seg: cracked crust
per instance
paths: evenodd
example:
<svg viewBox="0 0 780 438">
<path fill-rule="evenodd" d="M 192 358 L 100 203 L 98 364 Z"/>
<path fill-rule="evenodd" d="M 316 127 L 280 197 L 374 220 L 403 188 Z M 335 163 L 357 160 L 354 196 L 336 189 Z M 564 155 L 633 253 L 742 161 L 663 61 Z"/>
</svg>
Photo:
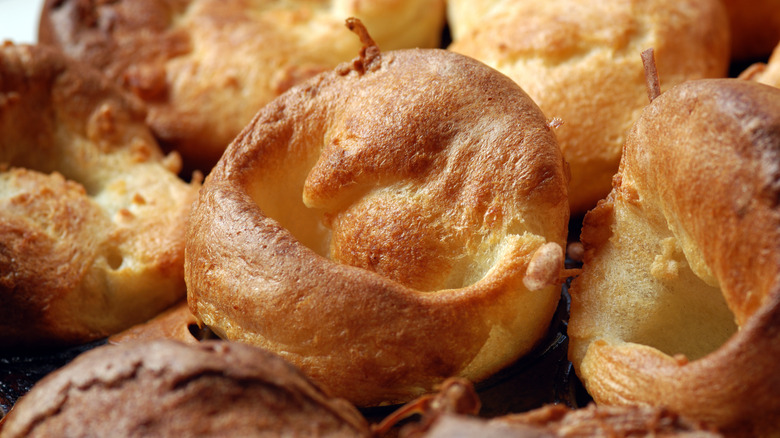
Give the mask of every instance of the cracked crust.
<svg viewBox="0 0 780 438">
<path fill-rule="evenodd" d="M 169 340 L 158 340 L 100 347 L 83 354 L 64 367 L 41 380 L 10 411 L 0 429 L 4 438 L 58 436 L 65 430 L 69 436 L 278 436 L 303 433 L 321 436 L 369 436 L 368 425 L 356 409 L 342 400 L 332 398 L 313 385 L 296 369 L 276 356 L 251 346 L 210 340 L 196 345 L 188 345 Z"/>
</svg>

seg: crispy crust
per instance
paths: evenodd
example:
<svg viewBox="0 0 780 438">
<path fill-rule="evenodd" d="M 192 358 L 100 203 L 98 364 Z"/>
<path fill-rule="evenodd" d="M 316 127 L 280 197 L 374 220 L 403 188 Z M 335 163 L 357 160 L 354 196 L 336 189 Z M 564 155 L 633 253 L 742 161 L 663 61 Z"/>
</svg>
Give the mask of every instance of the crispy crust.
<svg viewBox="0 0 780 438">
<path fill-rule="evenodd" d="M 162 143 L 182 153 L 186 166 L 207 172 L 217 161 L 226 147 L 262 106 L 295 84 L 352 58 L 360 45 L 344 26 L 344 20 L 353 15 L 364 20 L 381 47 L 387 50 L 408 47 L 438 47 L 444 21 L 443 0 L 411 0 L 328 2 L 254 2 L 253 6 L 239 0 L 140 0 L 107 2 L 100 0 L 48 0 L 43 9 L 39 30 L 39 42 L 58 46 L 70 55 L 102 70 L 112 79 L 144 100 L 149 106 L 148 122 Z"/>
<path fill-rule="evenodd" d="M 407 401 L 454 374 L 480 380 L 528 352 L 545 332 L 559 297 L 559 281 L 532 292 L 521 283 L 534 252 L 547 241 L 564 245 L 568 218 L 563 160 L 544 118 L 533 102 L 509 79 L 471 59 L 442 50 L 416 50 L 381 53 L 369 45 L 363 56 L 288 92 L 264 108 L 227 151 L 205 183 L 191 217 L 185 265 L 189 302 L 194 314 L 223 337 L 259 344 L 284 356 L 333 393 L 362 406 Z M 562 259 L 550 261 L 562 269 Z"/>
<path fill-rule="evenodd" d="M 140 101 L 125 95 L 96 72 L 66 59 L 63 55 L 43 46 L 16 46 L 8 44 L 0 48 L 0 228 L 0 347 L 76 344 L 100 338 L 147 319 L 185 295 L 183 276 L 184 224 L 199 184 L 187 185 L 176 176 L 181 161 L 174 155 L 164 157 L 144 122 L 145 111 Z"/>
<path fill-rule="evenodd" d="M 617 171 L 626 134 L 648 101 L 640 53 L 653 47 L 663 89 L 687 80 L 711 77 L 726 77 L 729 61 L 727 15 L 718 0 L 658 0 L 591 2 L 564 0 L 545 2 L 530 0 L 493 1 L 453 0 L 448 3 L 448 14 L 454 37 L 449 49 L 478 59 L 506 74 L 518 83 L 540 107 L 548 118 L 559 118 L 563 123 L 556 131 L 564 156 L 571 168 L 570 201 L 572 212 L 585 213 L 609 193 L 612 177 Z"/>
<path fill-rule="evenodd" d="M 44 378 L 9 412 L 2 425 L 3 437 L 88 436 L 130 437 L 135 436 L 311 436 L 370 437 L 367 423 L 355 408 L 342 400 L 332 398 L 313 385 L 299 371 L 276 356 L 251 346 L 211 340 L 197 345 L 188 345 L 169 340 L 159 340 L 100 347 L 83 354 L 67 365 Z"/>
<path fill-rule="evenodd" d="M 737 79 L 691 81 L 666 92 L 648 106 L 628 138 L 620 171 L 610 197 L 586 217 L 582 238 L 587 248 L 582 275 L 573 282 L 570 327 L 570 358 L 589 392 L 599 403 L 663 405 L 686 416 L 715 425 L 731 435 L 759 436 L 778 430 L 780 378 L 775 370 L 780 350 L 780 89 Z"/>
</svg>

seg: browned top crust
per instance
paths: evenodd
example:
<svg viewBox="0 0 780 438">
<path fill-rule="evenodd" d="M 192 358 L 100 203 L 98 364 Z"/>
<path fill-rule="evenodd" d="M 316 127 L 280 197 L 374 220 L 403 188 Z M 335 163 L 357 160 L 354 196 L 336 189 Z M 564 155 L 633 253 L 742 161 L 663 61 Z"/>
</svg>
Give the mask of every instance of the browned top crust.
<svg viewBox="0 0 780 438">
<path fill-rule="evenodd" d="M 163 156 L 144 120 L 145 112 L 142 102 L 123 93 L 97 72 L 66 59 L 62 54 L 46 47 L 5 44 L 0 49 L 0 348 L 80 343 L 100 338 L 147 319 L 185 295 L 183 276 L 184 225 L 199 184 L 187 185 L 176 176 L 181 164 L 177 155 Z"/>
<path fill-rule="evenodd" d="M 195 436 L 303 436 L 368 437 L 369 431 L 367 423 L 355 408 L 343 400 L 332 398 L 313 385 L 296 369 L 278 357 L 255 347 L 218 341 L 207 341 L 197 345 L 185 345 L 169 339 L 100 347 L 83 354 L 67 365 L 43 379 L 15 405 L 4 420 L 1 430 L 3 437 L 94 436 L 128 437 L 149 436 L 172 437 Z"/>
<path fill-rule="evenodd" d="M 548 118 L 559 118 L 562 123 L 556 132 L 564 157 L 571 166 L 570 203 L 573 212 L 585 214 L 610 192 L 612 177 L 617 171 L 626 134 L 648 102 L 641 57 L 642 51 L 653 47 L 663 89 L 688 80 L 726 76 L 729 63 L 729 35 L 726 11 L 719 0 L 624 0 L 602 1 L 561 0 L 549 1 L 527 0 L 449 0 L 448 14 L 454 40 L 449 49 L 478 59 L 506 74 L 520 85 L 539 106 Z"/>
<path fill-rule="evenodd" d="M 264 108 L 228 149 L 207 180 L 195 206 L 188 235 L 186 269 L 189 302 L 194 313 L 221 336 L 258 344 L 281 354 L 330 391 L 361 406 L 408 400 L 455 374 L 480 380 L 528 352 L 545 332 L 559 297 L 559 279 L 549 279 L 531 292 L 521 281 L 536 250 L 549 241 L 563 247 L 568 219 L 565 167 L 554 137 L 538 107 L 508 78 L 470 58 L 434 48 L 381 53 L 369 45 L 361 57 L 291 90 Z M 563 270 L 562 257 L 548 261 Z"/>
<path fill-rule="evenodd" d="M 666 92 L 649 105 L 628 138 L 620 171 L 609 199 L 586 216 L 582 237 L 586 246 L 583 273 L 572 285 L 570 357 L 589 392 L 598 403 L 663 405 L 691 418 L 712 424 L 733 435 L 760 436 L 780 430 L 780 375 L 775 371 L 780 352 L 780 89 L 738 79 L 692 81 Z"/>
<path fill-rule="evenodd" d="M 226 147 L 262 106 L 293 85 L 352 58 L 361 45 L 343 25 L 347 17 L 356 16 L 364 21 L 381 47 L 385 50 L 416 47 L 438 47 L 444 21 L 444 0 L 336 1 L 275 1 L 249 2 L 242 0 L 47 0 L 43 9 L 39 30 L 39 42 L 58 46 L 71 56 L 94 66 L 145 101 L 149 107 L 148 122 L 162 144 L 180 152 L 187 168 L 195 168 L 207 172 L 216 162 Z"/>
</svg>

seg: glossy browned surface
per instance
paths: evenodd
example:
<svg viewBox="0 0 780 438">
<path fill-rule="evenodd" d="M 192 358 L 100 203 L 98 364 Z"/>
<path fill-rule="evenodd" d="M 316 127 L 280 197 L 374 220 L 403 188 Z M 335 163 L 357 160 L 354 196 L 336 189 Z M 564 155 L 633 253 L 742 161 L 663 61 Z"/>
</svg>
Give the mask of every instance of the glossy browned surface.
<svg viewBox="0 0 780 438">
<path fill-rule="evenodd" d="M 660 404 L 695 419 L 707 422 L 736 435 L 764 436 L 778 429 L 780 378 L 775 370 L 780 348 L 780 88 L 737 79 L 715 79 L 689 82 L 669 90 L 653 101 L 629 135 L 621 168 L 610 196 L 586 216 L 582 236 L 586 249 L 582 275 L 573 282 L 570 357 L 589 392 L 599 404 Z"/>
<path fill-rule="evenodd" d="M 560 279 L 532 292 L 522 284 L 528 265 L 537 249 L 547 242 L 565 246 L 568 218 L 565 170 L 558 146 L 543 114 L 521 89 L 504 76 L 467 57 L 437 49 L 382 52 L 369 43 L 361 57 L 288 92 L 264 108 L 234 142 L 207 179 L 192 213 L 185 272 L 192 312 L 220 336 L 261 345 L 292 361 L 326 389 L 361 406 L 401 402 L 424 392 L 447 376 L 460 375 L 481 381 L 531 350 L 545 333 L 559 297 Z M 549 262 L 563 270 L 563 255 Z"/>
</svg>

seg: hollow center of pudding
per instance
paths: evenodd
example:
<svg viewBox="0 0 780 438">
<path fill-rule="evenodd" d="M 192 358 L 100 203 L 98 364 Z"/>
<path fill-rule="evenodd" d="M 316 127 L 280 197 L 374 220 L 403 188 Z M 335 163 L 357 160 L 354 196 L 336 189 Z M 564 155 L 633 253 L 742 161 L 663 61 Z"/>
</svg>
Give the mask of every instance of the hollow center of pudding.
<svg viewBox="0 0 780 438">
<path fill-rule="evenodd" d="M 479 281 L 495 263 L 505 250 L 503 233 L 493 233 L 478 239 L 479 226 L 472 236 L 452 224 L 453 217 L 443 208 L 442 200 L 404 184 L 393 184 L 383 187 L 371 187 L 337 210 L 320 209 L 307 206 L 301 199 L 305 168 L 287 172 L 284 183 L 272 184 L 273 190 L 258 187 L 252 196 L 265 215 L 275 220 L 301 243 L 322 256 L 339 263 L 366 269 L 420 291 L 431 291 L 464 287 Z"/>
<path fill-rule="evenodd" d="M 607 255 L 606 259 L 619 260 L 613 264 L 608 263 L 602 275 L 613 285 L 605 283 L 604 288 L 615 288 L 608 299 L 601 303 L 611 320 L 612 329 L 618 329 L 623 340 L 653 347 L 669 355 L 683 354 L 690 360 L 698 359 L 717 349 L 739 329 L 719 287 L 708 284 L 694 273 L 678 240 L 673 237 L 665 224 L 654 224 L 633 207 L 615 208 L 618 215 L 615 234 L 606 251 L 620 252 L 623 257 Z"/>
<path fill-rule="evenodd" d="M 443 139 L 431 134 L 429 144 L 402 144 L 369 149 L 365 140 L 344 137 L 333 137 L 322 149 L 293 146 L 284 154 L 270 153 L 264 157 L 263 169 L 256 172 L 249 187 L 250 195 L 266 216 L 275 220 L 300 242 L 320 255 L 336 262 L 369 270 L 419 291 L 433 291 L 466 287 L 483 279 L 499 260 L 511 253 L 517 256 L 519 246 L 532 234 L 522 212 L 506 201 L 506 195 L 472 175 L 463 175 L 468 171 L 481 177 L 488 172 L 466 164 L 474 155 L 486 149 L 471 139 Z M 448 141 L 464 146 L 462 151 L 442 153 L 440 149 Z M 408 141 L 420 141 L 421 136 L 415 136 Z M 302 143 L 311 139 L 297 139 Z"/>
</svg>

